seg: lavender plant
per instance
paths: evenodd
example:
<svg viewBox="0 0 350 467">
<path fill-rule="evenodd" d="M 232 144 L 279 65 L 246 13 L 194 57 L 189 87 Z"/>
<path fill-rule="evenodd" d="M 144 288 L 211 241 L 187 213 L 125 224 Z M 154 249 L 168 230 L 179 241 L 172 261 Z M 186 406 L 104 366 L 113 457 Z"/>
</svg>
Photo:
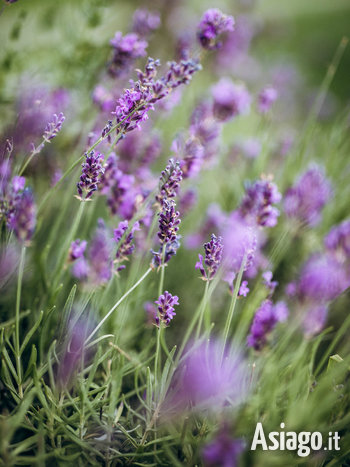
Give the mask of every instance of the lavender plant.
<svg viewBox="0 0 350 467">
<path fill-rule="evenodd" d="M 319 51 L 322 63 L 330 63 L 311 107 L 306 60 L 300 60 L 300 46 L 295 53 L 296 63 L 286 63 L 283 42 L 276 48 L 276 35 L 286 34 L 289 53 L 292 2 L 276 19 L 267 5 L 255 6 L 252 1 L 222 2 L 220 7 L 199 12 L 194 2 L 156 2 L 149 11 L 143 1 L 135 12 L 127 2 L 74 2 L 57 5 L 6 0 L 0 13 L 1 66 L 0 173 L 0 465 L 210 466 L 337 465 L 347 465 L 350 449 L 349 414 L 349 344 L 350 228 L 348 198 L 350 194 L 348 154 L 349 111 L 331 95 L 343 92 L 335 77 L 348 41 L 343 37 L 332 59 L 328 46 Z M 265 433 L 280 431 L 283 423 L 287 432 L 320 432 L 325 443 L 330 431 L 339 433 L 339 450 L 334 445 L 312 450 L 303 459 L 298 449 L 250 449 L 258 422 L 263 424 Z M 281 55 L 267 53 L 273 46 Z"/>
</svg>

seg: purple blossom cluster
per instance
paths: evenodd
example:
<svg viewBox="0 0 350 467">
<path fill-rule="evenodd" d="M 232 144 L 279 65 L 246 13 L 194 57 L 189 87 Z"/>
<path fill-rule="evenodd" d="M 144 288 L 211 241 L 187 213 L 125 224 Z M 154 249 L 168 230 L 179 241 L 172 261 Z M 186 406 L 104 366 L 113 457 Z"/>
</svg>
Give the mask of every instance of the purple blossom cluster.
<svg viewBox="0 0 350 467">
<path fill-rule="evenodd" d="M 173 159 L 170 159 L 166 168 L 162 171 L 160 176 L 158 193 L 156 196 L 156 200 L 161 207 L 165 201 L 165 200 L 174 198 L 178 193 L 180 183 L 182 179 L 182 175 L 183 173 L 180 167 L 180 162 Z"/>
<path fill-rule="evenodd" d="M 322 209 L 332 196 L 332 189 L 329 180 L 325 177 L 324 172 L 319 166 L 313 166 L 303 173 L 299 178 L 294 185 L 286 191 L 284 198 L 284 209 L 287 216 L 298 220 L 311 226 L 315 226 L 320 222 Z"/>
<path fill-rule="evenodd" d="M 194 73 L 201 69 L 199 63 L 193 60 L 183 60 L 179 63 L 175 62 L 169 62 L 167 71 L 161 78 L 157 79 L 157 69 L 160 65 L 160 61 L 149 58 L 144 72 L 138 70 L 138 81 L 131 83 L 132 87 L 125 90 L 123 94 L 119 99 L 115 111 L 111 113 L 114 115 L 118 134 L 124 134 L 140 127 L 141 122 L 145 121 L 148 117 L 149 110 L 154 109 L 154 104 L 164 98 L 180 85 L 189 83 Z M 103 136 L 110 130 L 103 129 Z"/>
<path fill-rule="evenodd" d="M 123 36 L 121 32 L 117 32 L 112 40 L 110 40 L 110 44 L 113 48 L 113 54 L 108 69 L 110 74 L 115 77 L 127 74 L 130 70 L 136 59 L 146 56 L 146 49 L 148 45 L 147 41 L 143 39 L 136 33 L 130 33 Z"/>
<path fill-rule="evenodd" d="M 260 306 L 256 312 L 250 329 L 250 332 L 247 338 L 247 343 L 249 347 L 252 347 L 256 350 L 261 350 L 266 345 L 268 336 L 274 329 L 278 322 L 285 322 L 288 316 L 288 308 L 284 302 L 279 302 L 275 304 L 269 299 L 266 299 Z"/>
<path fill-rule="evenodd" d="M 219 466 L 226 467 L 237 467 L 240 454 L 244 451 L 245 445 L 244 441 L 241 439 L 236 439 L 231 436 L 227 427 L 223 426 L 212 441 L 205 445 L 202 452 L 202 456 L 205 467 L 215 467 Z"/>
<path fill-rule="evenodd" d="M 82 173 L 79 181 L 77 184 L 79 199 L 83 200 L 87 200 L 91 198 L 93 193 L 98 189 L 98 186 L 101 181 L 101 177 L 104 171 L 102 163 L 104 158 L 103 154 L 98 152 L 92 151 L 90 153 L 86 153 L 85 156 L 86 157 L 85 161 L 82 165 Z"/>
<path fill-rule="evenodd" d="M 159 13 L 157 12 L 150 11 L 144 8 L 141 8 L 136 10 L 133 16 L 132 21 L 132 31 L 137 34 L 141 37 L 146 37 L 150 35 L 154 31 L 159 28 L 161 22 Z"/>
<path fill-rule="evenodd" d="M 330 255 L 332 255 L 339 263 L 344 264 L 350 264 L 350 220 L 345 220 L 340 224 L 333 227 L 325 238 L 325 246 Z"/>
<path fill-rule="evenodd" d="M 204 262 L 206 269 L 203 264 L 203 256 L 199 254 L 199 261 L 196 263 L 195 268 L 200 270 L 203 280 L 209 281 L 213 279 L 221 263 L 223 251 L 223 247 L 222 238 L 212 234 L 210 241 L 204 244 L 205 256 Z"/>
<path fill-rule="evenodd" d="M 225 122 L 235 117 L 249 113 L 251 101 L 251 97 L 244 84 L 236 84 L 226 78 L 222 78 L 212 89 L 212 93 L 214 101 L 213 106 L 214 117 L 220 121 Z"/>
<path fill-rule="evenodd" d="M 272 106 L 277 99 L 278 97 L 278 93 L 276 89 L 274 87 L 268 86 L 261 90 L 258 97 L 258 110 L 261 114 L 265 114 L 269 112 Z"/>
<path fill-rule="evenodd" d="M 158 313 L 155 317 L 155 324 L 159 327 L 162 323 L 167 327 L 176 314 L 174 311 L 176 305 L 179 305 L 178 297 L 173 295 L 166 290 L 162 295 L 161 294 L 156 302 L 155 300 L 155 304 L 158 305 L 157 309 Z"/>
<path fill-rule="evenodd" d="M 83 256 L 86 249 L 87 243 L 86 241 L 82 241 L 79 239 L 75 240 L 71 244 L 68 256 L 69 256 L 69 261 L 73 262 L 74 261 L 82 257 Z"/>
<path fill-rule="evenodd" d="M 277 223 L 277 219 L 279 215 L 279 211 L 273 204 L 279 203 L 282 197 L 278 190 L 277 186 L 274 183 L 267 179 L 262 179 L 247 187 L 246 192 L 239 209 L 242 216 L 250 222 L 252 222 L 261 227 L 274 227 Z"/>
<path fill-rule="evenodd" d="M 65 117 L 63 113 L 62 112 L 57 115 L 58 114 L 54 114 L 52 119 L 51 121 L 47 123 L 43 137 L 44 141 L 49 142 L 56 137 L 59 132 L 61 131 L 63 122 L 65 121 Z"/>
<path fill-rule="evenodd" d="M 197 37 L 199 42 L 204 49 L 211 50 L 219 49 L 222 45 L 222 43 L 219 39 L 222 34 L 228 32 L 233 31 L 234 25 L 234 21 L 233 17 L 224 14 L 218 9 L 214 8 L 208 10 L 204 13 L 202 18 L 198 26 L 197 33 Z"/>
<path fill-rule="evenodd" d="M 125 268 L 125 265 L 120 265 L 120 263 L 128 259 L 129 256 L 134 252 L 135 246 L 133 243 L 135 230 L 136 231 L 140 230 L 139 222 L 135 222 L 131 229 L 130 229 L 128 233 L 129 225 L 128 220 L 120 222 L 118 228 L 114 230 L 114 240 L 118 246 L 116 254 L 116 262 L 118 265 L 117 272 Z"/>
</svg>

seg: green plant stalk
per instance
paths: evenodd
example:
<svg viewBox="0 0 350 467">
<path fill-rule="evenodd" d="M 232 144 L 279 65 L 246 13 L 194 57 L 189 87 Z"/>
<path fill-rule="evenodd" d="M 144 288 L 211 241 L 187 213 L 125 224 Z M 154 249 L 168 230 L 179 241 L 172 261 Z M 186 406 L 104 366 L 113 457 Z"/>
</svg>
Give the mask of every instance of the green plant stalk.
<svg viewBox="0 0 350 467">
<path fill-rule="evenodd" d="M 57 263 L 54 276 L 56 278 L 55 283 L 56 285 L 59 281 L 63 271 L 63 267 L 67 257 L 69 247 L 76 233 L 80 223 L 81 217 L 82 217 L 86 202 L 81 200 L 78 211 L 70 230 L 67 235 L 66 240 L 61 251 L 61 254 Z"/>
<path fill-rule="evenodd" d="M 207 279 L 206 283 L 203 298 L 201 302 L 201 303 L 199 311 L 199 319 L 197 327 L 195 339 L 197 340 L 199 337 L 202 325 L 204 315 L 207 301 L 207 298 L 209 286 L 209 282 Z"/>
<path fill-rule="evenodd" d="M 246 255 L 245 255 L 242 261 L 238 276 L 236 280 L 234 289 L 231 301 L 230 306 L 225 325 L 223 336 L 223 343 L 221 361 L 223 358 L 224 352 L 229 332 L 238 295 L 239 290 L 241 283 L 243 274 L 246 264 Z"/>
<path fill-rule="evenodd" d="M 20 356 L 20 338 L 19 334 L 20 312 L 20 308 L 21 294 L 23 274 L 25 259 L 26 246 L 25 248 L 24 244 L 22 247 L 19 266 L 17 286 L 16 300 L 15 325 L 15 346 L 16 360 L 16 364 L 18 379 L 18 389 L 20 398 L 23 398 L 22 377 L 22 370 Z"/>
<path fill-rule="evenodd" d="M 118 300 L 108 312 L 105 316 L 91 333 L 87 338 L 85 341 L 85 345 L 89 342 L 96 333 L 102 326 L 104 323 L 118 306 L 139 286 L 152 270 L 150 267 L 137 282 Z"/>
</svg>

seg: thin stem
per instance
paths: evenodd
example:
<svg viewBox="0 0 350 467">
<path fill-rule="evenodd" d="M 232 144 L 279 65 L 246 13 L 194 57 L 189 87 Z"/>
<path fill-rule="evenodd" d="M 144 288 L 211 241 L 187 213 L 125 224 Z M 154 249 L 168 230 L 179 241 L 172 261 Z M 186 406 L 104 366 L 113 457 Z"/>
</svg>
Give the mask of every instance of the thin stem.
<svg viewBox="0 0 350 467">
<path fill-rule="evenodd" d="M 22 167 L 19 171 L 18 175 L 21 176 L 34 157 L 36 155 L 40 153 L 44 146 L 45 139 L 39 145 L 33 149 L 29 157 Z"/>
<path fill-rule="evenodd" d="M 163 326 L 161 321 L 159 324 L 159 326 L 157 329 L 157 336 L 156 351 L 155 356 L 154 371 L 155 389 L 158 393 L 157 381 L 158 383 L 158 376 L 160 372 L 159 366 L 160 362 L 160 349 L 161 335 Z"/>
<path fill-rule="evenodd" d="M 150 267 L 139 280 L 122 296 L 108 312 L 88 337 L 85 342 L 85 345 L 89 342 L 96 333 L 117 307 L 129 296 L 131 292 L 137 288 L 148 275 L 152 270 Z"/>
<path fill-rule="evenodd" d="M 19 385 L 18 389 L 20 398 L 24 397 L 23 396 L 22 381 L 22 371 L 20 357 L 20 338 L 19 333 L 20 311 L 21 292 L 22 284 L 23 274 L 25 259 L 25 255 L 26 247 L 22 245 L 19 267 L 17 287 L 16 302 L 15 337 L 15 342 L 16 364 L 18 377 Z"/>
<path fill-rule="evenodd" d="M 165 266 L 164 262 L 165 250 L 165 245 L 163 245 L 162 249 L 161 262 L 160 279 L 158 287 L 158 297 L 162 294 L 163 290 L 164 282 Z"/>
<path fill-rule="evenodd" d="M 222 356 L 221 360 L 222 360 L 224 353 L 229 332 L 237 299 L 239 290 L 241 283 L 242 278 L 246 264 L 246 255 L 245 255 L 242 261 L 238 276 L 236 280 L 234 289 L 231 301 L 230 306 L 225 325 L 224 332 L 222 352 Z"/>
<path fill-rule="evenodd" d="M 199 337 L 202 325 L 202 323 L 204 315 L 207 299 L 209 285 L 209 281 L 206 281 L 205 289 L 199 312 L 199 319 L 196 332 L 196 336 L 195 339 L 197 340 Z"/>
<path fill-rule="evenodd" d="M 56 283 L 58 283 L 60 279 L 63 270 L 63 266 L 67 256 L 70 245 L 78 229 L 80 222 L 85 207 L 86 201 L 81 201 L 78 211 L 70 230 L 66 237 L 65 242 L 61 251 L 61 254 L 57 263 L 54 276 L 56 279 Z"/>
</svg>

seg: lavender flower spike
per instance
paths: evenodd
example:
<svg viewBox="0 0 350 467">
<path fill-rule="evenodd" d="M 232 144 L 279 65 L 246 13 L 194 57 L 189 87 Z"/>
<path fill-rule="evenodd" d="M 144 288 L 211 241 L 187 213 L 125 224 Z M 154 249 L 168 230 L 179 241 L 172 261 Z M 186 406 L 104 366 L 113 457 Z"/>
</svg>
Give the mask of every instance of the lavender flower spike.
<svg viewBox="0 0 350 467">
<path fill-rule="evenodd" d="M 102 163 L 104 156 L 100 153 L 95 153 L 95 151 L 92 151 L 88 154 L 86 154 L 86 159 L 82 166 L 82 173 L 80 177 L 80 180 L 77 185 L 79 197 L 82 200 L 86 200 L 90 199 L 94 191 L 96 191 L 100 182 L 100 178 L 103 173 Z"/>
<path fill-rule="evenodd" d="M 265 114 L 268 113 L 271 108 L 273 104 L 277 99 L 278 97 L 278 93 L 276 89 L 272 87 L 266 87 L 259 93 L 258 100 L 258 110 L 261 114 Z"/>
<path fill-rule="evenodd" d="M 204 447 L 202 454 L 205 467 L 215 467 L 219 466 L 226 467 L 237 467 L 240 454 L 244 451 L 245 444 L 243 439 L 236 439 L 231 437 L 226 426 L 223 426 L 212 441 Z"/>
<path fill-rule="evenodd" d="M 82 257 L 83 256 L 87 245 L 87 241 L 82 241 L 79 239 L 75 240 L 71 244 L 69 252 L 69 261 L 72 262 Z"/>
<path fill-rule="evenodd" d="M 134 33 L 129 33 L 123 37 L 121 32 L 117 32 L 114 38 L 110 40 L 110 44 L 113 48 L 113 56 L 109 66 L 109 71 L 112 76 L 118 77 L 128 72 L 133 62 L 137 59 L 146 55 L 147 41 L 139 38 L 138 34 Z"/>
<path fill-rule="evenodd" d="M 158 237 L 162 245 L 168 243 L 170 243 L 176 240 L 180 222 L 179 215 L 180 215 L 178 211 L 175 211 L 175 202 L 171 200 L 164 200 L 163 209 L 159 216 L 159 226 Z"/>
<path fill-rule="evenodd" d="M 119 223 L 118 228 L 114 230 L 114 238 L 115 242 L 119 244 L 118 249 L 116 253 L 116 262 L 120 263 L 128 259 L 127 257 L 133 253 L 135 246 L 132 242 L 134 238 L 134 232 L 141 229 L 140 228 L 138 220 L 133 226 L 129 233 L 125 236 L 124 240 L 120 243 L 121 239 L 128 229 L 129 224 L 127 220 Z M 125 268 L 125 266 L 118 266 L 118 271 Z"/>
<path fill-rule="evenodd" d="M 165 198 L 173 198 L 177 195 L 179 184 L 182 179 L 182 172 L 179 161 L 175 161 L 174 159 L 170 159 L 166 168 L 162 171 L 159 183 L 159 193 L 156 197 L 156 200 L 161 206 Z"/>
<path fill-rule="evenodd" d="M 195 268 L 200 270 L 203 280 L 208 281 L 213 279 L 220 265 L 222 259 L 223 245 L 222 241 L 222 237 L 217 237 L 212 233 L 210 242 L 204 243 L 205 257 L 204 263 L 207 267 L 207 272 L 205 269 L 203 263 L 203 256 L 199 254 L 199 260 L 196 264 Z"/>
<path fill-rule="evenodd" d="M 49 142 L 56 137 L 59 132 L 61 131 L 62 125 L 65 120 L 65 116 L 62 112 L 58 114 L 60 115 L 54 114 L 51 122 L 47 123 L 43 137 L 44 141 Z"/>
<path fill-rule="evenodd" d="M 226 32 L 233 31 L 234 27 L 234 18 L 230 16 L 224 14 L 218 9 L 213 8 L 208 10 L 204 13 L 202 18 L 199 24 L 197 33 L 197 37 L 202 47 L 208 50 L 214 50 L 219 48 L 222 46 L 222 42 L 218 39 L 221 34 Z"/>
<path fill-rule="evenodd" d="M 214 101 L 213 108 L 213 112 L 216 119 L 223 122 L 227 121 L 239 115 L 247 114 L 250 109 L 251 98 L 249 93 L 244 84 L 237 84 L 226 78 L 222 78 L 212 89 L 212 93 Z"/>
<path fill-rule="evenodd" d="M 28 243 L 32 237 L 34 233 L 36 222 L 36 208 L 34 202 L 34 198 L 31 190 L 28 188 L 15 197 L 15 205 L 9 214 L 8 219 L 8 224 L 9 228 L 13 230 L 18 240 L 24 243 Z"/>
<path fill-rule="evenodd" d="M 160 327 L 160 323 L 164 323 L 167 327 L 170 323 L 170 322 L 176 314 L 174 311 L 175 310 L 174 306 L 179 304 L 178 297 L 173 295 L 166 290 L 155 302 L 158 306 L 158 314 L 155 318 L 156 325 Z"/>
</svg>

